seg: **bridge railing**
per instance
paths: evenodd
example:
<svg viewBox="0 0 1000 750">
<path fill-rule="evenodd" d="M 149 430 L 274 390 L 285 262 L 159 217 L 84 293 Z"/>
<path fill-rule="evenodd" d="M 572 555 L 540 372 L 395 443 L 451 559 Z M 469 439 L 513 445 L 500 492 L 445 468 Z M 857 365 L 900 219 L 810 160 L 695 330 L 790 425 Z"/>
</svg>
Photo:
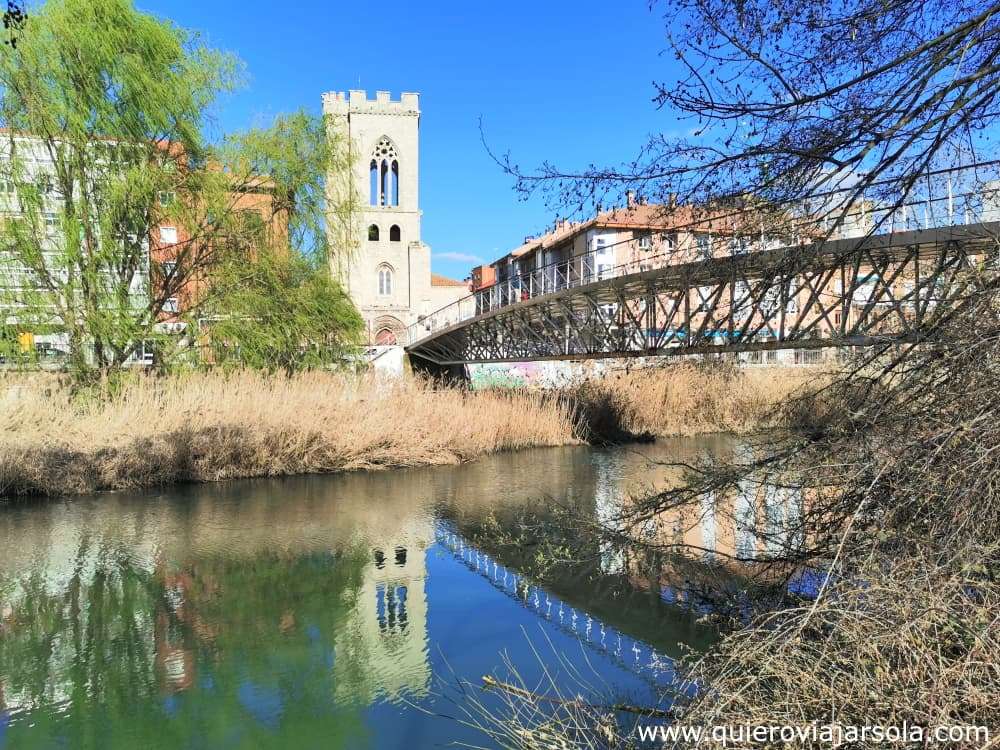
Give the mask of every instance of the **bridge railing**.
<svg viewBox="0 0 1000 750">
<path fill-rule="evenodd" d="M 864 191 L 848 188 L 818 193 L 790 208 L 780 228 L 783 237 L 767 231 L 762 224 L 758 232 L 748 233 L 747 210 L 730 213 L 732 231 L 717 232 L 703 259 L 751 253 L 787 246 L 797 246 L 805 238 L 843 239 L 1000 220 L 1000 179 L 985 180 L 986 171 L 1000 166 L 1000 162 L 989 162 L 928 172 L 907 188 L 905 196 L 893 197 L 890 190 L 898 181 L 888 180 L 872 184 Z M 431 313 L 408 327 L 407 340 L 409 345 L 459 323 L 531 299 L 609 279 L 698 259 L 694 247 L 684 251 L 671 247 L 659 253 L 642 252 L 636 237 L 616 244 L 630 244 L 641 251 L 627 261 L 614 265 L 602 264 L 596 249 L 513 275 Z M 664 231 L 707 231 L 695 224 L 671 227 Z M 717 227 L 720 217 L 716 214 L 701 220 Z M 603 246 L 604 251 L 616 246 Z"/>
</svg>

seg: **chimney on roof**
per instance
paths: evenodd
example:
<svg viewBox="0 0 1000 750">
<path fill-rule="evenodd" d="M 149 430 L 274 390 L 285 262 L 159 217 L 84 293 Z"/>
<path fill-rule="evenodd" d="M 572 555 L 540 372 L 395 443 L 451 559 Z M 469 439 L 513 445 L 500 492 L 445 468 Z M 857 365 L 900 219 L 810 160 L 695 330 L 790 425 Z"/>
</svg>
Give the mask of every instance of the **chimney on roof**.
<svg viewBox="0 0 1000 750">
<path fill-rule="evenodd" d="M 638 200 L 638 204 L 644 206 L 648 204 L 648 200 L 645 196 L 641 196 Z"/>
<path fill-rule="evenodd" d="M 626 194 L 626 208 L 633 208 L 635 205 L 635 192 L 632 190 L 627 190 L 625 196 Z"/>
<path fill-rule="evenodd" d="M 595 215 L 602 213 L 602 204 L 598 202 L 598 203 L 595 204 Z"/>
</svg>

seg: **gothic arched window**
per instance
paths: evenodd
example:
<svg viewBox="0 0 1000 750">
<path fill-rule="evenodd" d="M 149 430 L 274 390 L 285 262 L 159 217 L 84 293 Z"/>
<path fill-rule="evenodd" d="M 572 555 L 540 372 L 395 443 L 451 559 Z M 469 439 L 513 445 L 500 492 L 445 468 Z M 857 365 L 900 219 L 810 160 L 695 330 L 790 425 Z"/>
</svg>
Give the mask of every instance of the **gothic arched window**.
<svg viewBox="0 0 1000 750">
<path fill-rule="evenodd" d="M 378 269 L 378 292 L 380 296 L 389 296 L 392 294 L 393 274 L 392 268 L 387 264 L 381 264 Z"/>
<path fill-rule="evenodd" d="M 379 227 L 375 224 L 371 224 L 368 229 L 368 241 L 378 241 L 380 236 Z"/>
<path fill-rule="evenodd" d="M 377 206 L 399 206 L 399 161 L 394 144 L 388 137 L 383 136 L 375 146 L 370 164 L 370 205 Z"/>
<path fill-rule="evenodd" d="M 395 242 L 401 241 L 401 228 L 397 225 L 392 225 L 390 229 L 390 233 L 389 237 L 390 241 Z"/>
<path fill-rule="evenodd" d="M 395 206 L 399 206 L 399 165 L 397 160 L 394 160 L 391 165 L 391 180 L 392 184 L 391 199 L 391 205 Z"/>
</svg>

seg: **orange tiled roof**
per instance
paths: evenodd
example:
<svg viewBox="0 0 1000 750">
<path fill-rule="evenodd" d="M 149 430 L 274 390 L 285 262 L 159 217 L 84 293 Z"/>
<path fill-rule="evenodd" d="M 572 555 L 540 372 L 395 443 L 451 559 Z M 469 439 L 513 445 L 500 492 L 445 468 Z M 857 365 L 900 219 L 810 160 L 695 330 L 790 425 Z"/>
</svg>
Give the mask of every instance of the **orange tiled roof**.
<svg viewBox="0 0 1000 750">
<path fill-rule="evenodd" d="M 574 235 L 591 222 L 579 222 L 575 223 L 567 221 L 560 224 L 550 231 L 536 238 L 532 238 L 517 248 L 510 252 L 510 256 L 515 258 L 520 257 L 543 246 L 546 247 L 550 246 Z"/>
<path fill-rule="evenodd" d="M 528 240 L 510 252 L 505 258 L 517 259 L 543 248 L 550 248 L 593 228 L 631 229 L 640 230 L 658 230 L 683 229 L 691 231 L 708 231 L 725 233 L 736 231 L 739 223 L 734 219 L 733 211 L 718 207 L 708 208 L 688 205 L 672 206 L 661 204 L 637 203 L 633 206 L 616 208 L 599 213 L 592 218 L 579 222 L 563 222 L 545 234 Z"/>
<path fill-rule="evenodd" d="M 431 273 L 431 286 L 446 287 L 463 287 L 467 286 L 466 282 L 457 280 L 441 275 Z"/>
<path fill-rule="evenodd" d="M 628 229 L 665 229 L 682 228 L 694 231 L 733 231 L 734 219 L 731 211 L 717 208 L 713 209 L 688 205 L 674 206 L 659 204 L 637 204 L 630 207 L 621 207 L 600 213 L 588 223 L 597 226 Z"/>
</svg>

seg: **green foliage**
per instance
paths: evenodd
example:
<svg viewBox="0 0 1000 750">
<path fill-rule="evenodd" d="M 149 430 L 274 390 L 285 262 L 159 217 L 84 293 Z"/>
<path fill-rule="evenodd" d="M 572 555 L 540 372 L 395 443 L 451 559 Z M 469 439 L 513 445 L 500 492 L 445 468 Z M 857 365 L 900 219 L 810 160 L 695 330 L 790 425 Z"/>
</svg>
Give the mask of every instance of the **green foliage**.
<svg viewBox="0 0 1000 750">
<path fill-rule="evenodd" d="M 336 200 L 326 194 L 326 178 L 328 173 L 350 174 L 351 165 L 347 150 L 338 148 L 339 142 L 326 121 L 301 110 L 287 115 L 278 115 L 270 127 L 253 129 L 230 138 L 224 153 L 227 171 L 242 180 L 251 181 L 258 175 L 266 175 L 276 188 L 273 198 L 276 212 L 287 220 L 289 245 L 300 254 L 318 264 L 329 259 L 331 252 L 326 224 L 330 222 L 345 223 L 350 221 L 358 207 L 353 199 Z"/>
<path fill-rule="evenodd" d="M 315 345 L 352 341 L 354 320 L 345 297 L 318 271 L 328 260 L 327 215 L 340 221 L 354 210 L 351 201 L 335 201 L 327 213 L 324 190 L 326 176 L 349 168 L 321 119 L 302 112 L 276 119 L 273 125 L 211 143 L 207 135 L 216 98 L 242 84 L 243 66 L 237 58 L 205 46 L 195 34 L 135 9 L 131 0 L 49 0 L 31 12 L 15 49 L 0 49 L 0 241 L 0 308 L 16 335 L 3 337 L 7 356 L 24 355 L 20 333 L 55 332 L 79 381 L 106 377 L 127 367 L 140 348 L 155 350 L 160 364 L 192 359 L 195 336 L 211 336 L 197 323 L 228 315 L 226 336 L 240 343 L 243 352 L 276 350 L 247 344 L 273 338 L 273 330 L 254 338 L 236 322 L 258 321 L 285 331 L 305 322 L 297 339 Z M 250 285 L 230 295 L 237 266 Z M 285 368 L 310 359 L 284 354 L 276 358 Z M 247 308 L 251 301 L 265 302 L 265 291 L 289 306 L 277 306 L 269 299 L 258 309 Z M 175 227 L 177 242 L 160 237 L 163 226 Z M 246 361 L 270 363 L 276 360 L 255 356 Z M 305 284 L 304 289 L 280 288 L 282 284 Z"/>
<path fill-rule="evenodd" d="M 313 262 L 297 253 L 262 252 L 246 264 L 233 258 L 214 271 L 210 325 L 207 332 L 217 362 L 232 366 L 247 366 L 258 369 L 293 371 L 334 362 L 343 357 L 345 348 L 359 342 L 363 324 L 360 316 L 339 284 L 331 278 L 326 264 Z"/>
<path fill-rule="evenodd" d="M 356 705 L 335 700 L 335 690 L 360 692 L 362 685 L 338 685 L 325 658 L 335 650 L 337 632 L 357 605 L 365 551 L 353 548 L 329 552 L 278 552 L 250 557 L 203 555 L 172 561 L 146 559 L 116 539 L 87 537 L 71 550 L 71 575 L 59 585 L 37 571 L 0 570 L 0 594 L 10 607 L 0 644 L 0 668 L 7 699 L 19 699 L 32 718 L 9 728 L 5 736 L 11 748 L 48 748 L 69 742 L 73 747 L 101 749 L 216 747 L 266 748 L 303 747 L 356 747 L 365 743 L 365 730 Z M 171 663 L 183 665 L 180 677 L 171 671 Z M 0 712 L 6 695 L 0 691 Z"/>
<path fill-rule="evenodd" d="M 242 227 L 229 235 L 238 239 L 209 273 L 203 312 L 207 325 L 202 328 L 217 362 L 232 366 L 291 371 L 340 361 L 347 349 L 360 344 L 363 321 L 339 283 L 331 277 L 329 269 L 330 249 L 326 221 L 349 221 L 356 207 L 350 201 L 328 201 L 325 189 L 327 173 L 350 171 L 350 163 L 340 154 L 324 120 L 301 111 L 276 118 L 271 127 L 254 129 L 230 138 L 222 151 L 226 173 L 252 185 L 259 175 L 266 175 L 268 182 L 258 187 L 270 195 L 272 220 L 267 227 L 259 224 L 255 213 L 244 213 Z"/>
</svg>

